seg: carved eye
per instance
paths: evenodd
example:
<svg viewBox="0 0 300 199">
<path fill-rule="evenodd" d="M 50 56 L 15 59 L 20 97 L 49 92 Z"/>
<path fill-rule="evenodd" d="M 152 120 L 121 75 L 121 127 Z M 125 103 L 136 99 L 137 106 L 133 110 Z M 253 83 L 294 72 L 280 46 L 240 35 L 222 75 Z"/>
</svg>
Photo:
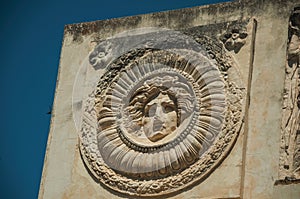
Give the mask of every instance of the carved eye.
<svg viewBox="0 0 300 199">
<path fill-rule="evenodd" d="M 172 112 L 174 110 L 173 107 L 169 106 L 165 106 L 167 107 L 164 107 L 164 112 L 167 113 Z"/>
<path fill-rule="evenodd" d="M 174 111 L 175 110 L 175 106 L 171 103 L 164 103 L 162 104 L 163 110 L 164 113 L 168 113 Z"/>
<path fill-rule="evenodd" d="M 223 36 L 227 39 L 231 38 L 232 34 L 231 33 L 227 33 Z"/>
<path fill-rule="evenodd" d="M 242 33 L 239 34 L 239 35 L 241 39 L 245 39 L 246 38 L 248 34 L 244 32 Z"/>
<path fill-rule="evenodd" d="M 152 105 L 146 105 L 145 110 L 145 116 L 148 117 L 153 117 L 155 115 L 157 106 L 158 105 L 154 104 Z"/>
</svg>

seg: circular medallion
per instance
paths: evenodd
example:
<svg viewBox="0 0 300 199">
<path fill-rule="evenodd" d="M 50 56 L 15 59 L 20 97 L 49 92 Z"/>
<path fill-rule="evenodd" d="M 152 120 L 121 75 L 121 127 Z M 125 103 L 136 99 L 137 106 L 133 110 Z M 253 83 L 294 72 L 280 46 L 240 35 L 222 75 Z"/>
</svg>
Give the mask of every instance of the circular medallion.
<svg viewBox="0 0 300 199">
<path fill-rule="evenodd" d="M 227 77 L 227 71 L 220 71 L 218 63 L 200 52 L 184 49 L 171 50 L 148 48 L 142 48 L 128 51 L 110 63 L 104 75 L 99 79 L 97 87 L 87 100 L 83 116 L 81 132 L 81 152 L 87 166 L 95 177 L 105 185 L 119 192 L 139 196 L 153 196 L 170 193 L 181 189 L 206 177 L 223 159 L 234 144 L 241 126 L 242 112 L 243 90 Z M 233 67 L 229 73 L 238 78 L 237 73 Z"/>
</svg>

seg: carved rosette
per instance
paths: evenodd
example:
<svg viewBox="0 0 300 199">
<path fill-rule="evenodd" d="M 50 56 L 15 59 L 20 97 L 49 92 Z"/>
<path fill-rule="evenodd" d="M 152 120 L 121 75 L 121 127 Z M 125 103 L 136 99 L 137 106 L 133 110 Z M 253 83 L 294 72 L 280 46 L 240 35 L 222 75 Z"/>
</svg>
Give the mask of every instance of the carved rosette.
<svg viewBox="0 0 300 199">
<path fill-rule="evenodd" d="M 226 61 L 220 56 L 212 60 L 202 53 L 184 49 L 178 49 L 166 50 L 150 48 L 139 48 L 125 53 L 110 63 L 103 76 L 99 79 L 97 87 L 94 92 L 90 94 L 86 102 L 82 121 L 80 151 L 87 167 L 97 180 L 113 190 L 130 195 L 141 196 L 154 196 L 172 193 L 199 181 L 204 180 L 221 162 L 228 154 L 234 144 L 241 129 L 243 116 L 244 90 L 233 62 L 228 55 Z M 223 68 L 215 59 L 221 60 L 229 67 Z"/>
</svg>

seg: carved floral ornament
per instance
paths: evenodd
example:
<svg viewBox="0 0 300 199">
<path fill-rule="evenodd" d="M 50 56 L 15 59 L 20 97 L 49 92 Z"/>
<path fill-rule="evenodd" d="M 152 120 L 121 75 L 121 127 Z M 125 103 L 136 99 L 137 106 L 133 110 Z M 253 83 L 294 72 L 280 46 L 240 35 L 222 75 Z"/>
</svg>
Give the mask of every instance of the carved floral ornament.
<svg viewBox="0 0 300 199">
<path fill-rule="evenodd" d="M 236 140 L 242 125 L 244 99 L 245 95 L 235 64 L 229 56 L 220 54 L 218 58 L 232 67 L 224 69 L 216 60 L 208 58 L 207 54 L 197 42 L 178 32 L 167 30 L 162 30 L 129 36 L 116 38 L 100 43 L 90 55 L 90 62 L 95 69 L 105 68 L 105 72 L 100 78 L 95 89 L 86 99 L 82 118 L 80 148 L 83 160 L 93 176 L 104 185 L 118 192 L 138 196 L 154 196 L 172 193 L 206 178 L 228 154 Z M 111 58 L 107 54 L 104 61 L 100 59 L 105 55 L 100 49 L 110 49 Z M 127 52 L 124 47 L 127 41 L 128 47 Z M 119 42 L 124 39 L 121 48 Z M 108 48 L 101 46 L 109 44 Z M 117 52 L 121 54 L 116 56 Z"/>
<path fill-rule="evenodd" d="M 244 46 L 246 42 L 246 38 L 248 35 L 248 33 L 240 27 L 230 27 L 220 38 L 220 40 L 224 43 L 224 47 L 229 51 L 233 51 L 236 53 L 238 53 L 243 46 Z"/>
</svg>

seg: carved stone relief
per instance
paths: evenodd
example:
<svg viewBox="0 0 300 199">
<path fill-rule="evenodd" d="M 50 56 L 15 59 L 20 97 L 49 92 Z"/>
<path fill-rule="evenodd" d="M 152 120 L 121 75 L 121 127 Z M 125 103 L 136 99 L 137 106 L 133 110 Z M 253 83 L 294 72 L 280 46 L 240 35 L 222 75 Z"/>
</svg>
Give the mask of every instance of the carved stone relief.
<svg viewBox="0 0 300 199">
<path fill-rule="evenodd" d="M 106 65 L 104 74 L 100 78 L 95 89 L 86 100 L 82 119 L 80 148 L 83 160 L 93 176 L 104 185 L 118 192 L 138 196 L 154 196 L 172 193 L 204 179 L 215 169 L 228 154 L 235 142 L 241 130 L 243 122 L 245 95 L 245 89 L 239 77 L 235 62 L 223 49 L 215 48 L 219 45 L 207 36 L 198 36 L 196 40 L 175 31 L 162 31 L 161 35 L 157 32 L 135 36 L 133 40 L 123 41 L 132 45 L 128 51 L 118 50 L 121 54 Z M 100 43 L 90 55 L 90 62 L 94 68 L 103 68 L 103 64 L 109 55 L 102 53 L 101 49 L 111 52 L 117 39 L 111 42 Z"/>
<path fill-rule="evenodd" d="M 300 72 L 299 68 L 300 54 L 300 8 L 295 8 L 295 12 L 291 15 L 289 25 L 289 35 L 287 49 L 286 74 L 285 85 L 284 89 L 283 102 L 283 110 L 282 129 L 281 146 L 280 169 L 280 179 L 293 180 L 300 179 L 300 109 Z"/>
<path fill-rule="evenodd" d="M 248 35 L 245 29 L 242 27 L 234 26 L 236 27 L 229 27 L 225 33 L 221 35 L 220 39 L 224 44 L 225 48 L 229 51 L 233 51 L 237 54 L 245 43 L 246 42 L 246 38 Z"/>
</svg>

